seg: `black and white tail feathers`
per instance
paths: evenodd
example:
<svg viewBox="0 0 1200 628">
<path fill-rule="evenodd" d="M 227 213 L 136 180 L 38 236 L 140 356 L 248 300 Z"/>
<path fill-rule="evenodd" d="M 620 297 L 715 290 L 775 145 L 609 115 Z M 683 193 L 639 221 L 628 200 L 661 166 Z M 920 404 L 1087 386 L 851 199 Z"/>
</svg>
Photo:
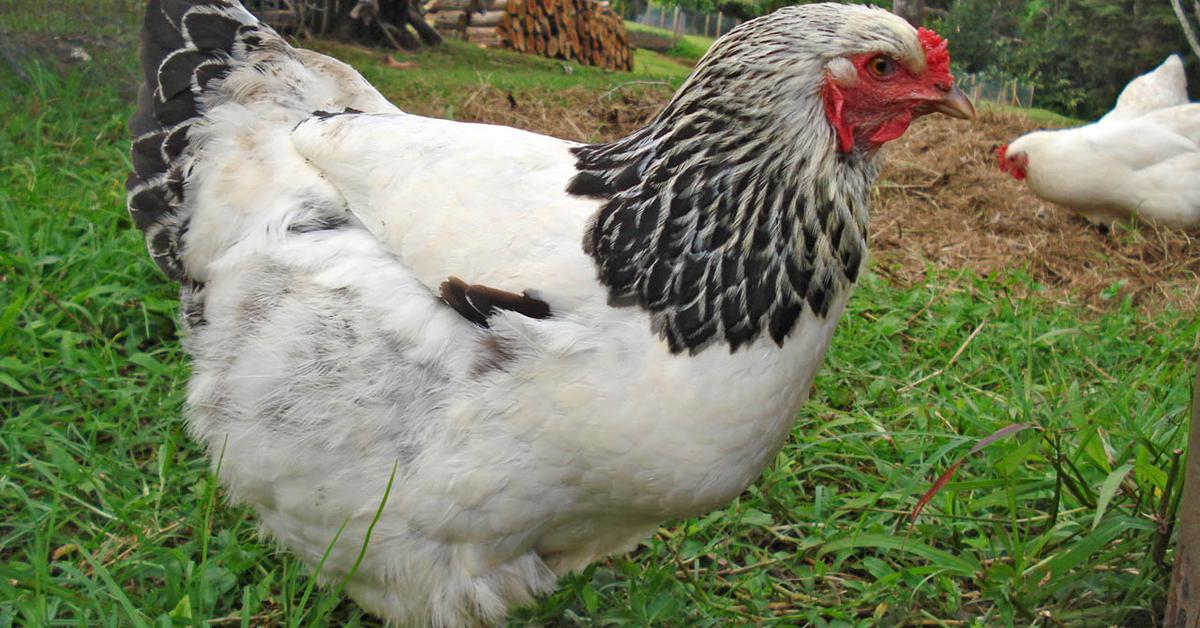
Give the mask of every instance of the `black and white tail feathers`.
<svg viewBox="0 0 1200 628">
<path fill-rule="evenodd" d="M 138 107 L 129 124 L 133 139 L 131 152 L 133 171 L 127 179 L 128 209 L 135 223 L 145 233 L 148 250 L 161 269 L 174 280 L 187 281 L 188 277 L 180 257 L 190 218 L 183 199 L 189 149 L 189 129 L 204 113 L 203 97 L 248 55 L 268 41 L 280 39 L 273 31 L 260 23 L 235 0 L 149 0 L 142 32 L 141 63 L 145 78 L 139 92 Z"/>
</svg>

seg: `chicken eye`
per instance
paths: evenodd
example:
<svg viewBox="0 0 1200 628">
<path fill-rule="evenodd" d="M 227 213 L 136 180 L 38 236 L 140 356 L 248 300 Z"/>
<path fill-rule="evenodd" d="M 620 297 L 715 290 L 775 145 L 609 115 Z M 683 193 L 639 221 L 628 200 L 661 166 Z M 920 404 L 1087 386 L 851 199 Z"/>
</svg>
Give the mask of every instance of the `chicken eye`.
<svg viewBox="0 0 1200 628">
<path fill-rule="evenodd" d="M 876 77 L 885 78 L 895 75 L 898 69 L 896 62 L 889 58 L 881 55 L 871 58 L 867 64 L 869 69 Z"/>
</svg>

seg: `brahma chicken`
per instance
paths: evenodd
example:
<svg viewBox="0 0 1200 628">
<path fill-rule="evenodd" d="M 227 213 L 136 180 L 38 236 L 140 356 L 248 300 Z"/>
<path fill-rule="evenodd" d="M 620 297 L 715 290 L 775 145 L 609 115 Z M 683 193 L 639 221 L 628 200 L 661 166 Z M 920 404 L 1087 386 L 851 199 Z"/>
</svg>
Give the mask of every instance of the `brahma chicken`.
<svg viewBox="0 0 1200 628">
<path fill-rule="evenodd" d="M 1189 104 L 1182 61 L 1174 54 L 1155 70 L 1131 81 L 1121 93 L 1113 110 L 1093 124 L 1070 129 L 1032 132 L 998 149 L 999 168 L 1019 180 L 1025 180 L 1033 193 L 1040 198 L 1076 212 L 1094 223 L 1109 224 L 1134 218 L 1172 228 L 1200 227 L 1200 104 Z"/>
<path fill-rule="evenodd" d="M 194 361 L 185 410 L 191 434 L 207 446 L 231 499 L 255 508 L 267 532 L 332 581 L 352 575 L 346 591 L 363 607 L 398 624 L 457 626 L 500 621 L 509 609 L 553 588 L 558 576 L 637 543 L 665 521 L 722 507 L 753 481 L 784 443 L 865 260 L 870 186 L 880 170 L 880 146 L 901 136 L 914 118 L 932 111 L 970 119 L 974 110 L 953 82 L 945 40 L 880 9 L 829 4 L 790 7 L 740 26 L 716 43 L 667 106 L 647 126 L 614 142 L 582 145 L 515 129 L 402 114 L 346 64 L 290 45 L 232 0 L 150 0 L 143 33 L 144 83 L 134 117 L 129 209 L 159 267 L 180 283 L 185 346 Z"/>
</svg>

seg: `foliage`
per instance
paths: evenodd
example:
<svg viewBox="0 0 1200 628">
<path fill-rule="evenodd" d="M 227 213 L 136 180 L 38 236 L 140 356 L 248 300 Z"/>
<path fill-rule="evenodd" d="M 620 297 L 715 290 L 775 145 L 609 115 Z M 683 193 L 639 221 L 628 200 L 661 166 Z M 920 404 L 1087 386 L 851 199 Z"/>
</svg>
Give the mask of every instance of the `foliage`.
<svg viewBox="0 0 1200 628">
<path fill-rule="evenodd" d="M 1121 89 L 1131 79 L 1154 68 L 1170 53 L 1187 51 L 1186 43 L 1168 3 L 1144 0 L 957 0 L 935 27 L 951 40 L 951 51 L 957 65 L 971 72 L 997 72 L 1020 79 L 1036 87 L 1035 103 L 1069 116 L 1095 120 L 1113 106 Z M 1200 78 L 1192 64 L 1191 79 Z"/>
<path fill-rule="evenodd" d="M 1168 3 L 1151 0 L 927 0 L 932 26 L 951 41 L 951 53 L 958 70 L 1018 80 L 1035 88 L 1035 103 L 1058 113 L 1087 120 L 1096 119 L 1113 106 L 1117 95 L 1129 80 L 1157 66 L 1168 54 L 1189 50 L 1183 34 Z M 802 4 L 817 0 L 663 0 L 662 4 L 711 13 L 720 10 L 743 19 L 759 16 L 789 5 Z M 1184 55 L 1192 84 L 1200 80 L 1200 66 L 1192 56 Z M 871 0 L 848 0 L 875 5 Z"/>
<path fill-rule="evenodd" d="M 679 6 L 683 8 L 706 13 L 714 13 L 720 11 L 743 20 L 767 14 L 785 6 L 814 3 L 829 0 L 656 0 L 655 3 L 667 6 Z M 926 0 L 926 7 L 935 11 L 944 11 L 950 0 Z M 864 0 L 843 0 L 844 3 L 877 5 L 886 7 L 890 6 L 890 1 Z"/>
</svg>

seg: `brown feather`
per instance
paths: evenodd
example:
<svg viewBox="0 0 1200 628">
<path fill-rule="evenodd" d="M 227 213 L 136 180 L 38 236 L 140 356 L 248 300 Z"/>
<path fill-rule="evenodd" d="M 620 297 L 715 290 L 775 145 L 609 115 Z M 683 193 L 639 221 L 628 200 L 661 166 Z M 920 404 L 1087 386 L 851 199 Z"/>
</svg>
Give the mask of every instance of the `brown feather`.
<svg viewBox="0 0 1200 628">
<path fill-rule="evenodd" d="M 530 296 L 525 292 L 518 294 L 478 284 L 469 284 L 453 275 L 440 285 L 440 295 L 442 300 L 469 321 L 482 327 L 489 327 L 487 319 L 498 310 L 513 311 L 529 318 L 542 319 L 551 316 L 549 305 L 545 302 Z"/>
</svg>

